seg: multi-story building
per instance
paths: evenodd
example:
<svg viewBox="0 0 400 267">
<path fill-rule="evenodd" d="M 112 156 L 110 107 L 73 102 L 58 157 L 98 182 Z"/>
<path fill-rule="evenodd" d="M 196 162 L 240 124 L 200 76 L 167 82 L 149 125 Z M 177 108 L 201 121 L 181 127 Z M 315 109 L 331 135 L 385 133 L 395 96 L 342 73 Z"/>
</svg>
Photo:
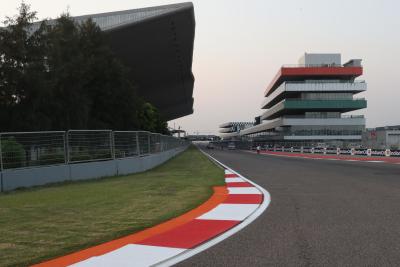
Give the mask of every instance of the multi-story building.
<svg viewBox="0 0 400 267">
<path fill-rule="evenodd" d="M 265 141 L 274 144 L 294 146 L 356 146 L 361 144 L 362 134 L 365 129 L 365 117 L 360 115 L 343 115 L 348 112 L 366 108 L 367 104 L 366 100 L 362 98 L 354 98 L 354 95 L 367 90 L 366 82 L 354 80 L 364 72 L 360 59 L 353 59 L 342 65 L 340 54 L 306 54 L 299 59 L 299 65 L 282 66 L 265 91 L 265 98 L 260 108 L 265 109 L 261 116 L 261 123 L 255 126 L 241 131 L 240 136 L 250 136 L 255 140 Z"/>
<path fill-rule="evenodd" d="M 363 142 L 363 147 L 367 148 L 378 149 L 385 149 L 400 150 L 400 124 L 395 126 L 387 126 L 368 129 L 363 133 L 363 137 L 362 144 Z"/>
<path fill-rule="evenodd" d="M 229 139 L 233 139 L 240 138 L 240 131 L 250 127 L 254 125 L 254 123 L 252 122 L 228 122 L 224 123 L 219 126 L 220 128 L 219 133 L 220 131 L 220 137 L 226 140 Z"/>
</svg>

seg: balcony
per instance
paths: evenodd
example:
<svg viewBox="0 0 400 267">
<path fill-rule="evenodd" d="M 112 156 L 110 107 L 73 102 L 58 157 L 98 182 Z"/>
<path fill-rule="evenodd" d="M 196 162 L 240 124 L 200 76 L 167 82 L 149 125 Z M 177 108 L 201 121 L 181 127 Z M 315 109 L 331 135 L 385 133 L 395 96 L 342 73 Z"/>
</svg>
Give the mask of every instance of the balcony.
<svg viewBox="0 0 400 267">
<path fill-rule="evenodd" d="M 239 133 L 237 132 L 233 132 L 231 133 L 221 133 L 219 136 L 223 138 L 229 138 L 238 137 L 239 135 Z"/>
<path fill-rule="evenodd" d="M 284 126 L 294 126 L 299 125 L 316 126 L 316 125 L 320 126 L 329 125 L 327 126 L 338 125 L 343 125 L 341 126 L 348 125 L 352 126 L 355 125 L 365 125 L 366 121 L 364 117 L 360 117 L 356 118 L 357 117 L 349 118 L 345 117 L 335 118 L 305 118 L 307 117 L 299 118 L 290 118 L 290 116 L 286 116 L 282 118 L 282 122 L 281 125 Z"/>
<path fill-rule="evenodd" d="M 342 113 L 356 110 L 366 108 L 367 106 L 367 101 L 361 97 L 360 99 L 344 100 L 312 100 L 290 99 L 286 99 L 278 103 L 268 110 L 261 115 L 261 119 L 264 120 L 269 119 L 267 120 L 274 119 L 280 117 L 284 115 L 301 115 L 298 113 L 303 113 L 308 111 L 333 112 L 333 111 L 342 112 Z"/>
<path fill-rule="evenodd" d="M 221 128 L 219 131 L 219 133 L 227 133 L 236 132 L 235 129 L 231 128 Z"/>
<path fill-rule="evenodd" d="M 346 82 L 332 81 L 326 80 L 328 81 L 314 81 L 292 82 L 283 82 L 276 90 L 263 100 L 261 107 L 263 109 L 270 108 L 275 104 L 291 95 L 300 94 L 298 93 L 305 92 L 347 92 L 356 94 L 367 90 L 367 84 L 363 81 Z"/>
<path fill-rule="evenodd" d="M 343 115 L 343 113 L 340 117 L 336 117 L 322 116 L 324 115 L 319 116 L 315 116 L 297 115 L 285 115 L 281 118 L 289 119 L 293 119 L 291 118 L 298 119 L 356 119 L 365 118 L 364 115 Z"/>
<path fill-rule="evenodd" d="M 266 97 L 275 91 L 283 82 L 288 81 L 303 81 L 309 79 L 338 79 L 342 80 L 346 79 L 350 80 L 362 75 L 364 69 L 360 66 L 350 66 L 328 65 L 283 65 L 268 86 L 264 93 Z"/>
<path fill-rule="evenodd" d="M 240 135 L 245 135 L 257 133 L 274 129 L 279 127 L 286 126 L 341 126 L 365 126 L 366 121 L 363 115 L 343 115 L 338 118 L 310 118 L 303 115 L 285 115 L 284 117 L 278 118 L 273 120 L 267 121 L 259 125 L 249 128 L 245 129 L 240 132 Z"/>
</svg>

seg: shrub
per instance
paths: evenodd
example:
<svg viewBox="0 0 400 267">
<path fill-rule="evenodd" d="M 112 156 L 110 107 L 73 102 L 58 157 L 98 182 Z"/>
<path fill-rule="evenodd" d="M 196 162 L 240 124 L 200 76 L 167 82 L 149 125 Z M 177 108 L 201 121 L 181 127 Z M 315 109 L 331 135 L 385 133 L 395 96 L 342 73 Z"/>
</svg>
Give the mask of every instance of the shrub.
<svg viewBox="0 0 400 267">
<path fill-rule="evenodd" d="M 5 139 L 1 140 L 2 162 L 3 160 L 3 169 L 9 169 L 14 168 L 23 167 L 25 162 L 25 152 L 24 148 L 21 144 L 16 141 L 14 137 L 12 137 Z"/>
</svg>

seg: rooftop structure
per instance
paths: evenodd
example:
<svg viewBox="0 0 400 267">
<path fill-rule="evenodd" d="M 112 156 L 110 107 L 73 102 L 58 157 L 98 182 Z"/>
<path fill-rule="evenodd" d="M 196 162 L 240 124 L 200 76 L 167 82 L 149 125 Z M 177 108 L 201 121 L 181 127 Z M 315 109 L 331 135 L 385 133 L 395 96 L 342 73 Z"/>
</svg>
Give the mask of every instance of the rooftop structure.
<svg viewBox="0 0 400 267">
<path fill-rule="evenodd" d="M 282 66 L 265 91 L 265 98 L 260 107 L 265 110 L 261 115 L 262 123 L 250 128 L 245 129 L 240 132 L 240 136 L 248 136 L 261 135 L 263 139 L 279 143 L 303 145 L 311 145 L 315 143 L 323 143 L 334 146 L 344 146 L 355 143 L 361 143 L 361 135 L 365 127 L 365 118 L 360 115 L 343 115 L 343 113 L 366 108 L 367 104 L 366 100 L 362 98 L 354 98 L 353 96 L 367 89 L 366 82 L 354 80 L 364 72 L 361 64 L 361 60 L 357 59 L 352 60 L 342 65 L 340 54 L 305 54 L 299 61 L 299 65 Z"/>
<path fill-rule="evenodd" d="M 192 63 L 195 27 L 194 10 L 192 2 L 168 5 L 89 15 L 73 17 L 75 21 L 82 22 L 90 18 L 107 34 L 111 46 L 115 53 L 125 65 L 129 67 L 131 76 L 140 96 L 157 107 L 166 120 L 170 120 L 185 116 L 193 113 L 193 95 L 194 78 L 192 71 Z M 32 26 L 32 30 L 38 27 L 39 23 Z M 49 21 L 50 25 L 56 21 Z"/>
</svg>

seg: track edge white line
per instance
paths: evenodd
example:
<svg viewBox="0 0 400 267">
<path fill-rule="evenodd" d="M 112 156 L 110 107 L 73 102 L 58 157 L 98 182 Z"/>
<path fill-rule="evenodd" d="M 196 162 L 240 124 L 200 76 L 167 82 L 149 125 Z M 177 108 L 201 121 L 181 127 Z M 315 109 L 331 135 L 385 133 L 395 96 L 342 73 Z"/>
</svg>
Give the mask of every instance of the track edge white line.
<svg viewBox="0 0 400 267">
<path fill-rule="evenodd" d="M 171 266 L 178 263 L 183 261 L 219 243 L 233 235 L 241 230 L 247 226 L 260 216 L 268 207 L 271 201 L 271 197 L 268 191 L 263 188 L 257 184 L 238 173 L 216 159 L 207 153 L 200 149 L 200 151 L 215 162 L 236 174 L 245 180 L 253 185 L 262 192 L 264 196 L 263 201 L 257 209 L 243 221 L 237 225 L 227 231 L 208 241 L 192 249 L 188 249 L 188 250 L 176 256 L 159 263 L 152 265 L 162 267 L 167 266 Z"/>
</svg>

